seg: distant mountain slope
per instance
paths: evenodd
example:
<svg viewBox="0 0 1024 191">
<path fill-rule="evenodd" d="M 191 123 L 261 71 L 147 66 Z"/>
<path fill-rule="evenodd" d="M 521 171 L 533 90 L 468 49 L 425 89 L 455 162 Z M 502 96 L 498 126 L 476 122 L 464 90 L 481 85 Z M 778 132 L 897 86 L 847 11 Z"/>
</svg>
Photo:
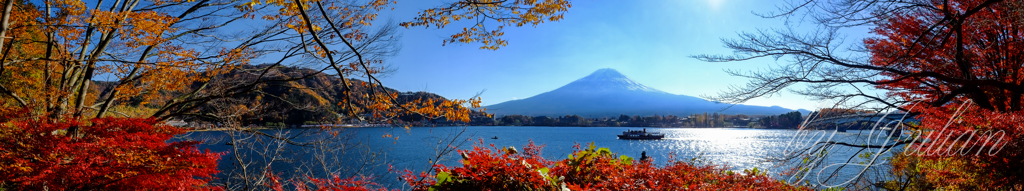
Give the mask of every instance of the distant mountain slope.
<svg viewBox="0 0 1024 191">
<path fill-rule="evenodd" d="M 308 77 L 292 81 L 270 82 L 258 88 L 260 93 L 254 92 L 233 97 L 242 101 L 228 102 L 223 104 L 253 108 L 261 108 L 257 111 L 252 112 L 239 117 L 243 124 L 263 124 L 267 122 L 283 122 L 289 124 L 302 124 L 306 122 L 313 122 L 332 121 L 338 118 L 338 113 L 341 109 L 338 103 L 342 101 L 344 88 L 342 80 L 334 75 L 321 74 L 316 70 L 298 67 L 276 67 L 266 74 L 265 79 L 274 80 L 292 78 Z M 442 96 L 428 92 L 402 92 L 394 89 L 377 87 L 377 92 L 388 92 L 397 93 L 396 104 L 403 104 L 416 100 L 447 100 Z M 243 67 L 221 75 L 226 80 L 255 78 L 257 74 L 250 71 L 259 71 L 268 66 L 265 65 Z M 93 81 L 92 90 L 97 99 L 105 97 L 117 82 Z M 354 78 L 349 78 L 353 95 L 362 95 L 370 93 L 370 89 L 362 86 L 365 81 Z M 143 107 L 156 108 L 162 106 L 154 104 L 140 105 L 139 100 L 125 99 L 118 102 L 134 107 Z M 402 115 L 398 119 L 409 121 L 418 121 L 423 119 L 420 115 Z M 162 92 L 161 98 L 168 99 L 178 96 L 181 92 Z M 196 112 L 210 112 L 210 107 L 200 106 Z M 360 107 L 361 100 L 356 100 L 356 107 Z M 483 115 L 474 111 L 473 116 Z M 192 84 L 193 88 L 197 88 L 200 84 Z"/>
<path fill-rule="evenodd" d="M 268 84 L 260 90 L 265 93 L 263 103 L 266 108 L 262 114 L 246 120 L 251 123 L 276 122 L 282 122 L 290 124 L 301 124 L 308 121 L 331 121 L 337 118 L 337 113 L 342 111 L 339 104 L 344 98 L 343 92 L 344 88 L 342 80 L 335 75 L 317 74 L 312 77 L 296 81 Z M 444 97 L 430 92 L 404 92 L 386 87 L 374 87 L 378 93 L 388 92 L 396 93 L 395 104 L 404 104 L 418 100 L 448 100 Z M 283 78 L 294 78 L 317 73 L 317 71 L 308 68 L 292 67 L 281 67 L 274 70 L 275 76 L 270 79 Z M 368 82 L 355 78 L 348 78 L 352 90 L 351 95 L 363 95 L 371 94 L 371 89 L 360 85 Z M 419 121 L 425 119 L 417 114 L 400 115 L 396 118 L 404 121 Z M 362 104 L 365 100 L 357 96 L 353 102 L 357 108 L 367 108 Z M 286 104 L 285 101 L 302 105 L 308 108 L 302 109 Z M 239 72 L 233 72 L 232 75 L 238 74 L 240 78 L 250 74 Z M 256 93 L 243 96 L 243 98 L 252 98 L 258 96 Z M 474 112 L 471 116 L 482 116 L 480 112 Z M 380 119 L 366 118 L 372 122 Z M 363 113 L 364 117 L 370 117 L 368 113 Z M 277 99 L 268 97 L 273 94 Z"/>
<path fill-rule="evenodd" d="M 579 115 L 585 117 L 617 117 L 621 114 L 632 115 L 672 115 L 683 116 L 696 113 L 715 112 L 727 114 L 772 115 L 789 112 L 793 110 L 775 106 L 770 107 L 743 105 L 735 105 L 728 109 L 729 104 L 717 103 L 686 95 L 678 95 L 665 92 L 643 85 L 632 80 L 613 69 L 606 68 L 598 70 L 587 76 L 572 82 L 557 89 L 524 99 L 514 100 L 487 106 L 487 111 L 499 116 L 516 114 L 532 116 L 548 116 Z"/>
</svg>

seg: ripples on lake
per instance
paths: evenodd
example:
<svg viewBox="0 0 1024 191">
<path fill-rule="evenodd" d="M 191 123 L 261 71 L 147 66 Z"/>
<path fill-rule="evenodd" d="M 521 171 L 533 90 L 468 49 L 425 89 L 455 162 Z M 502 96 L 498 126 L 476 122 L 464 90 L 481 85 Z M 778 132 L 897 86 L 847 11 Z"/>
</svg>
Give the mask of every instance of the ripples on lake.
<svg viewBox="0 0 1024 191">
<path fill-rule="evenodd" d="M 636 158 L 644 151 L 659 164 L 664 164 L 670 155 L 674 155 L 675 159 L 687 161 L 694 159 L 720 165 L 728 165 L 730 169 L 740 171 L 753 168 L 766 169 L 770 172 L 777 173 L 792 166 L 779 167 L 766 160 L 769 156 L 778 155 L 788 148 L 797 148 L 793 145 L 816 137 L 796 137 L 798 130 L 749 129 L 741 128 L 647 128 L 647 131 L 656 131 L 666 134 L 665 139 L 659 140 L 620 140 L 615 136 L 627 130 L 640 130 L 644 128 L 612 127 L 520 127 L 498 126 L 472 126 L 468 127 L 415 127 L 410 129 L 382 127 L 345 129 L 351 133 L 352 142 L 365 143 L 369 149 L 346 153 L 348 159 L 354 161 L 363 154 L 377 154 L 396 169 L 407 169 L 417 172 L 425 170 L 443 141 L 451 141 L 453 136 L 465 129 L 457 142 L 466 141 L 459 149 L 471 149 L 474 144 L 481 140 L 486 145 L 493 144 L 499 148 L 506 146 L 521 148 L 531 140 L 538 145 L 544 145 L 541 155 L 550 160 L 560 160 L 572 153 L 574 145 L 594 143 L 598 147 L 607 147 L 613 152 Z M 363 174 L 372 174 L 384 183 L 398 184 L 396 174 L 389 173 L 386 166 L 381 165 L 362 171 Z M 858 151 L 850 149 L 829 151 L 837 155 L 828 158 L 826 163 L 837 163 L 844 162 Z M 864 134 L 850 133 L 836 133 L 832 140 L 862 141 L 871 139 Z M 221 132 L 198 132 L 191 136 L 216 137 L 226 135 Z M 230 148 L 222 144 L 210 144 L 203 146 L 214 151 L 225 151 Z M 452 155 L 441 160 L 442 165 L 458 165 L 456 156 Z M 852 177 L 859 170 L 844 170 L 840 176 Z M 230 161 L 221 159 L 221 168 L 231 168 Z M 820 135 L 830 136 L 832 132 L 820 131 L 813 131 Z M 392 138 L 382 137 L 386 134 L 392 135 Z M 288 167 L 274 167 L 279 169 Z M 288 130 L 295 132 L 300 130 Z"/>
</svg>

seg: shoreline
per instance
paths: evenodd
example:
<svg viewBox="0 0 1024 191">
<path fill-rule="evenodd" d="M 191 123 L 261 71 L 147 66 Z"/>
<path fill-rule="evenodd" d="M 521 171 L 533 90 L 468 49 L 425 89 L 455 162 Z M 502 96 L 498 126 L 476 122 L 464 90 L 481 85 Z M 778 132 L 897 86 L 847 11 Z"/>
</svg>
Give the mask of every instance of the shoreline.
<svg viewBox="0 0 1024 191">
<path fill-rule="evenodd" d="M 305 125 L 289 127 L 278 127 L 256 126 L 251 126 L 240 128 L 204 128 L 186 127 L 188 132 L 196 132 L 219 131 L 226 131 L 239 129 L 256 130 L 263 130 L 286 129 L 308 129 L 325 127 L 330 128 L 355 128 L 378 127 L 387 127 L 392 125 L 384 124 L 370 124 L 362 125 L 346 124 L 342 125 L 338 124 L 336 125 Z"/>
<path fill-rule="evenodd" d="M 654 129 L 671 128 L 700 129 L 774 129 L 772 128 L 754 128 L 742 126 L 722 127 L 694 127 L 690 126 L 668 127 L 630 127 L 608 126 L 507 126 L 485 125 L 430 125 L 428 126 L 406 126 L 410 128 L 437 127 L 475 126 L 473 127 L 586 127 L 601 127 L 624 128 L 650 128 Z M 407 127 L 402 125 L 377 124 L 359 125 L 354 125 L 348 124 L 346 125 L 336 125 L 332 126 L 326 125 L 328 129 L 339 128 L 339 129 L 354 128 L 390 127 L 402 128 Z M 271 127 L 261 126 L 247 127 L 248 130 L 263 130 L 286 129 L 305 129 L 320 128 L 322 125 L 302 125 L 304 126 L 292 127 Z M 227 131 L 237 129 L 239 128 L 203 128 L 199 129 L 191 129 L 187 132 Z M 778 128 L 782 130 L 787 128 Z"/>
</svg>

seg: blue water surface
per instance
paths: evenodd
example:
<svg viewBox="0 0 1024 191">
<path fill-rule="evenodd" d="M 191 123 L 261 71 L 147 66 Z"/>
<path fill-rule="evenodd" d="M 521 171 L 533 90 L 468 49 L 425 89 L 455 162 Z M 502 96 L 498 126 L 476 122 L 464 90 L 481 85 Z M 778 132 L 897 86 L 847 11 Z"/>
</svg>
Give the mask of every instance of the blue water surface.
<svg viewBox="0 0 1024 191">
<path fill-rule="evenodd" d="M 373 176 L 375 180 L 393 188 L 403 188 L 403 183 L 399 181 L 396 171 L 409 170 L 417 173 L 426 170 L 435 159 L 439 151 L 451 144 L 459 149 L 471 149 L 473 145 L 488 146 L 492 144 L 499 148 L 513 146 L 521 149 L 530 141 L 543 146 L 542 156 L 550 160 L 564 159 L 574 150 L 573 146 L 593 143 L 598 147 L 608 147 L 612 152 L 637 158 L 644 152 L 658 164 L 665 164 L 671 154 L 676 160 L 689 161 L 694 160 L 727 167 L 738 172 L 755 168 L 766 170 L 774 177 L 781 179 L 787 178 L 776 174 L 794 166 L 780 166 L 778 162 L 770 161 L 771 157 L 807 144 L 827 139 L 880 144 L 881 138 L 861 132 L 837 133 L 826 131 L 816 131 L 814 136 L 795 130 L 732 128 L 646 128 L 647 131 L 664 133 L 666 138 L 659 140 L 621 140 L 614 136 L 628 130 L 642 130 L 642 127 L 568 127 L 470 126 L 466 127 L 414 127 L 407 129 L 399 127 L 381 127 L 347 128 L 340 131 L 345 143 L 332 146 L 346 152 L 337 154 L 341 165 L 347 167 L 333 174 L 351 175 L 356 174 Z M 189 136 L 208 140 L 201 148 L 226 153 L 219 166 L 222 172 L 238 172 L 237 161 L 232 159 L 231 146 L 223 144 L 231 141 L 226 132 L 211 131 L 207 132 L 193 132 Z M 281 147 L 296 147 L 282 154 L 291 154 L 272 165 L 274 170 L 286 173 L 302 160 L 310 160 L 310 154 L 297 153 L 300 147 L 277 143 Z M 831 155 L 822 164 L 826 165 L 846 162 L 852 156 L 858 155 L 858 149 L 833 149 Z M 458 154 L 450 154 L 442 157 L 439 163 L 451 166 L 458 165 Z M 269 134 L 281 133 L 298 134 L 317 130 L 288 129 L 284 130 L 264 130 Z M 840 177 L 845 178 L 857 175 L 862 167 L 841 170 Z M 302 169 L 318 169 L 313 165 L 303 165 Z M 365 162 L 368 158 L 374 158 L 369 164 Z M 259 153 L 254 151 L 239 152 Z"/>
</svg>

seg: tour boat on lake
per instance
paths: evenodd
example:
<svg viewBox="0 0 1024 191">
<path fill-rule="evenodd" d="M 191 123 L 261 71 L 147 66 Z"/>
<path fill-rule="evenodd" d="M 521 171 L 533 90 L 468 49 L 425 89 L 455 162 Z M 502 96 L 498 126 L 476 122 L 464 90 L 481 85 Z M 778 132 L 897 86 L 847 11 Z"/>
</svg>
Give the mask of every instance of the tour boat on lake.
<svg viewBox="0 0 1024 191">
<path fill-rule="evenodd" d="M 624 131 L 622 135 L 617 135 L 619 139 L 629 139 L 650 140 L 660 139 L 664 138 L 664 134 L 659 133 L 655 132 L 647 132 L 645 128 L 644 130 L 634 130 Z"/>
</svg>

